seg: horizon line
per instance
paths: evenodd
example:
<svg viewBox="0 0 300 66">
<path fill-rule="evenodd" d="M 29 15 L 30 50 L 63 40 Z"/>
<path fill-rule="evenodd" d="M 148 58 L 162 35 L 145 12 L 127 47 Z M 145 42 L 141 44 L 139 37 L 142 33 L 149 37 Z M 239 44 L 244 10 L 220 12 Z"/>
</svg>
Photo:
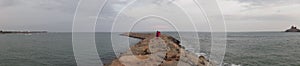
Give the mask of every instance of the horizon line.
<svg viewBox="0 0 300 66">
<path fill-rule="evenodd" d="M 225 31 L 228 32 L 285 32 L 283 31 Z M 195 31 L 159 31 L 162 32 L 197 32 Z M 155 31 L 131 31 L 134 32 L 157 32 Z M 62 33 L 65 31 L 47 31 L 50 32 L 59 32 L 57 33 L 62 32 Z M 107 33 L 110 31 L 96 31 L 96 33 L 100 32 L 104 32 Z M 92 33 L 90 32 L 73 32 L 76 33 Z M 212 32 L 210 31 L 196 31 L 199 32 Z M 72 33 L 70 31 L 66 31 L 68 33 Z M 124 31 L 117 31 L 120 32 L 126 32 Z M 221 31 L 217 31 L 215 32 L 219 32 Z M 113 32 L 111 33 L 115 33 L 117 32 Z"/>
</svg>

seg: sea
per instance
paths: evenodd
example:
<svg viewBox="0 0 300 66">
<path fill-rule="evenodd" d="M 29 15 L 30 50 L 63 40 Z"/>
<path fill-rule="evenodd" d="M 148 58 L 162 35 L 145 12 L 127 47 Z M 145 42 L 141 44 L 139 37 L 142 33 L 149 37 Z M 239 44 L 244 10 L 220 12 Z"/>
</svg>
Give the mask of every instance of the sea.
<svg viewBox="0 0 300 66">
<path fill-rule="evenodd" d="M 227 66 L 300 66 L 300 33 L 271 32 L 226 32 L 226 47 L 224 59 L 223 64 Z M 22 34 L 0 34 L 0 66 L 77 66 L 76 61 L 74 55 L 72 41 L 72 33 L 65 32 L 52 32 L 48 33 Z M 125 48 L 131 46 L 140 41 L 139 39 L 130 38 L 123 36 L 119 35 L 120 33 L 101 32 L 97 32 L 95 35 L 95 41 L 97 49 L 99 56 L 104 64 L 108 64 L 119 55 L 117 54 L 123 52 L 121 51 L 116 52 L 113 47 L 123 47 L 118 49 L 126 51 L 129 48 Z M 210 54 L 211 40 L 212 34 L 208 32 L 197 32 L 196 34 L 200 38 L 191 38 L 188 36 L 178 36 L 178 32 L 161 32 L 164 34 L 170 35 L 183 42 L 191 43 L 189 46 L 186 46 L 187 50 L 192 49 L 199 49 L 200 51 L 194 53 L 204 53 L 208 55 Z M 125 44 L 123 45 L 112 45 L 112 39 L 116 43 Z M 197 48 L 190 47 L 190 45 L 197 45 L 197 44 L 201 46 Z M 120 39 L 110 38 L 113 36 L 119 36 Z M 188 34 L 195 33 L 191 32 L 184 32 L 181 34 Z M 129 43 L 124 43 L 125 40 L 121 39 L 129 39 Z"/>
</svg>

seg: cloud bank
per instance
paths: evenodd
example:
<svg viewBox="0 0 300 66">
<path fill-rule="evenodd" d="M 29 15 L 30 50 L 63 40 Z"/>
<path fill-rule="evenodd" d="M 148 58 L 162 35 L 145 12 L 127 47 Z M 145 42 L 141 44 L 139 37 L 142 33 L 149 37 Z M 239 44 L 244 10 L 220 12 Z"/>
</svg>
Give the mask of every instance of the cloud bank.
<svg viewBox="0 0 300 66">
<path fill-rule="evenodd" d="M 285 29 L 292 25 L 300 26 L 300 19 L 298 19 L 299 12 L 300 2 L 299 0 L 217 0 L 218 3 L 225 18 L 226 24 L 229 31 L 280 31 Z M 0 0 L 0 30 L 45 30 L 55 32 L 70 32 L 72 29 L 72 22 L 77 4 L 79 0 Z M 126 5 L 133 0 L 108 0 L 108 3 L 104 6 L 106 6 L 99 17 L 99 21 L 97 22 L 97 26 L 96 31 L 103 32 L 107 32 L 111 31 L 112 25 L 113 20 L 121 9 Z M 188 13 L 192 15 L 199 14 L 197 8 L 190 4 L 193 4 L 192 0 L 176 0 L 172 1 L 179 4 L 186 9 L 195 10 Z M 209 26 L 205 23 L 201 21 L 195 21 L 198 27 L 198 31 L 209 31 Z M 164 5 L 160 3 L 166 3 L 170 4 L 170 2 L 161 2 L 158 0 L 153 0 L 153 3 L 156 3 L 158 5 Z M 142 7 L 146 5 L 141 5 L 136 7 L 138 9 L 143 9 L 148 10 Z M 156 25 L 163 26 L 167 26 L 169 25 L 164 25 L 157 23 L 152 26 L 148 27 L 152 27 Z M 140 24 L 137 28 L 142 28 L 147 25 Z M 132 15 L 128 15 L 129 18 Z M 142 29 L 136 29 L 139 30 L 144 30 Z M 192 27 L 187 27 L 188 29 Z"/>
</svg>

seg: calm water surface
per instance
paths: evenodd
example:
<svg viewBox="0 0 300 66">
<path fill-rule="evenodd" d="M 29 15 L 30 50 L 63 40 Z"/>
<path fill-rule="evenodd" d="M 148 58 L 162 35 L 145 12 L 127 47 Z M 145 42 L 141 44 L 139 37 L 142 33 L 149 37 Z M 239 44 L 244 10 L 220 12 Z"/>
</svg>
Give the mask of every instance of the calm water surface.
<svg viewBox="0 0 300 66">
<path fill-rule="evenodd" d="M 233 32 L 228 34 L 227 48 L 224 63 L 235 64 L 240 64 L 243 66 L 300 66 L 300 33 L 295 33 L 273 32 Z M 76 64 L 73 53 L 72 44 L 72 33 L 47 33 L 45 34 L 0 34 L 0 66 L 76 66 Z M 99 55 L 104 63 L 108 63 L 116 57 L 116 56 L 112 48 L 113 47 L 111 42 L 110 33 L 96 33 L 96 38 L 95 38 L 97 45 Z M 210 33 L 204 33 L 200 32 L 202 33 L 198 33 L 200 38 L 194 39 L 196 38 L 182 37 L 183 41 L 190 42 L 192 46 L 195 41 L 190 40 L 195 40 L 200 41 L 201 52 L 209 54 L 210 45 L 211 41 Z M 128 50 L 125 48 L 131 45 L 123 45 L 120 46 L 119 50 Z M 177 33 L 168 32 L 167 34 L 171 35 L 178 39 Z M 134 44 L 140 40 L 134 39 L 130 39 L 130 44 Z M 123 44 L 124 40 L 120 40 L 117 43 Z M 128 38 L 126 37 L 119 37 L 122 38 Z M 117 34 L 111 34 L 116 36 Z M 185 34 L 190 34 L 188 33 L 182 33 Z M 116 53 L 123 52 L 121 51 Z"/>
</svg>

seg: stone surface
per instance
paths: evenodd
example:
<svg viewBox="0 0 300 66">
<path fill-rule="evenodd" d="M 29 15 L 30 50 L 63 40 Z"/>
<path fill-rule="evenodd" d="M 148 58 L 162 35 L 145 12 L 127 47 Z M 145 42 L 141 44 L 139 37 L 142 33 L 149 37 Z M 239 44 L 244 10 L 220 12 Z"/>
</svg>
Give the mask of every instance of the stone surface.
<svg viewBox="0 0 300 66">
<path fill-rule="evenodd" d="M 210 62 L 203 56 L 198 57 L 196 54 L 187 51 L 180 45 L 180 41 L 170 36 L 162 34 L 161 36 L 157 37 L 155 37 L 155 34 L 149 33 L 150 34 L 138 33 L 124 33 L 122 35 L 140 39 L 142 39 L 142 40 L 133 46 L 129 48 L 129 50 L 121 54 L 120 57 L 117 58 L 111 62 L 112 63 L 107 65 L 110 66 L 216 66 L 212 63 L 214 62 Z"/>
</svg>

